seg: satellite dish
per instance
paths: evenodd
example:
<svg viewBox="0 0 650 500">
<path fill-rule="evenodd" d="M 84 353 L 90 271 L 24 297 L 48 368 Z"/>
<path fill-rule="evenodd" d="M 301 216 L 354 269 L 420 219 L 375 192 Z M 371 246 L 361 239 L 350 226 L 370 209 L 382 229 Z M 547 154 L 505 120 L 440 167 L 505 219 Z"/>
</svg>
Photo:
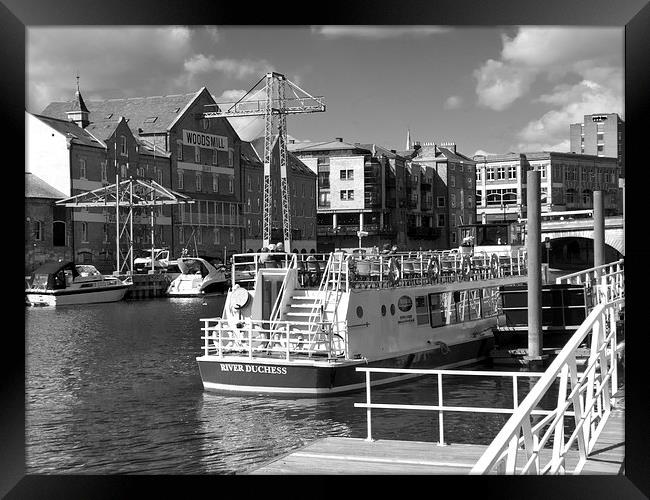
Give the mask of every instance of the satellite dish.
<svg viewBox="0 0 650 500">
<path fill-rule="evenodd" d="M 238 309 L 245 307 L 249 300 L 250 296 L 247 289 L 240 287 L 236 287 L 231 293 L 231 302 L 232 306 Z"/>
</svg>

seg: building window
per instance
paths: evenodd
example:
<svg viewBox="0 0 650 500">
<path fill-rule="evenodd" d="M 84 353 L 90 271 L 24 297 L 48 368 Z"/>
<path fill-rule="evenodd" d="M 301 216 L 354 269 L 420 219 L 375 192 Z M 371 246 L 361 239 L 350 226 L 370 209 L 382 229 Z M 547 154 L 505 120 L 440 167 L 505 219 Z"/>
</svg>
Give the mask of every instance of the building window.
<svg viewBox="0 0 650 500">
<path fill-rule="evenodd" d="M 213 192 L 217 193 L 219 190 L 218 174 L 213 174 L 212 179 L 212 186 Z"/>
<path fill-rule="evenodd" d="M 508 169 L 508 179 L 516 179 L 517 177 L 517 167 L 515 166 L 509 166 Z"/>
<path fill-rule="evenodd" d="M 218 159 L 218 150 L 216 149 L 213 150 L 212 159 L 212 163 L 213 165 L 217 165 Z"/>
<path fill-rule="evenodd" d="M 451 233 L 451 243 L 454 244 L 455 244 L 457 240 L 457 236 L 455 232 Z"/>
<path fill-rule="evenodd" d="M 495 174 L 494 167 L 487 167 L 486 172 L 486 180 L 490 181 L 495 179 Z"/>
<path fill-rule="evenodd" d="M 177 160 L 183 160 L 183 146 L 181 142 L 179 141 L 177 144 Z"/>
<path fill-rule="evenodd" d="M 200 164 L 201 162 L 201 151 L 199 146 L 195 146 L 195 163 Z"/>
<path fill-rule="evenodd" d="M 236 207 L 234 204 L 230 204 L 230 217 L 231 225 L 235 224 L 236 222 Z"/>
<path fill-rule="evenodd" d="M 598 144 L 597 147 L 597 151 L 599 154 L 604 152 L 604 145 L 600 144 Z"/>
<path fill-rule="evenodd" d="M 101 181 L 107 181 L 107 163 L 104 159 L 100 164 L 101 165 L 100 169 Z"/>
<path fill-rule="evenodd" d="M 472 188 L 473 186 L 473 181 L 472 177 L 468 177 L 470 176 L 466 177 L 467 182 L 467 186 L 468 188 Z"/>
<path fill-rule="evenodd" d="M 87 222 L 82 222 L 81 227 L 81 241 L 84 242 L 88 242 L 88 227 Z"/>
<path fill-rule="evenodd" d="M 445 218 L 445 214 L 438 214 L 437 217 L 437 226 L 440 227 L 445 227 L 446 223 Z"/>
<path fill-rule="evenodd" d="M 473 197 L 469 196 L 467 198 L 467 206 L 468 208 L 472 208 L 472 198 Z"/>
<path fill-rule="evenodd" d="M 228 191 L 229 193 L 233 193 L 234 192 L 233 183 L 233 177 L 229 177 L 228 180 Z"/>
<path fill-rule="evenodd" d="M 247 185 L 248 191 L 252 191 L 252 179 L 250 174 L 247 174 Z"/>
<path fill-rule="evenodd" d="M 203 244 L 202 229 L 201 227 L 198 227 L 194 229 L 197 237 L 197 243 L 199 244 Z"/>
<path fill-rule="evenodd" d="M 539 167 L 540 174 L 540 178 L 542 179 L 546 179 L 547 175 L 547 167 L 544 165 Z"/>
<path fill-rule="evenodd" d="M 445 207 L 445 197 L 437 197 L 437 206 L 438 208 L 442 208 Z"/>
<path fill-rule="evenodd" d="M 80 168 L 80 174 L 79 172 L 80 179 L 86 179 L 87 172 L 86 171 L 86 160 L 82 158 L 82 159 L 79 160 Z"/>
<path fill-rule="evenodd" d="M 34 220 L 32 226 L 32 236 L 34 241 L 42 241 L 43 237 L 42 227 L 42 223 L 39 221 Z"/>
<path fill-rule="evenodd" d="M 354 200 L 354 190 L 341 190 L 340 193 L 340 199 L 343 200 Z"/>
<path fill-rule="evenodd" d="M 179 233 L 179 243 L 183 244 L 185 243 L 184 232 L 184 227 L 180 226 L 178 229 Z"/>
<path fill-rule="evenodd" d="M 235 233 L 234 229 L 230 229 L 229 232 L 229 240 L 231 245 L 235 244 Z"/>
<path fill-rule="evenodd" d="M 450 181 L 450 185 L 451 187 L 455 187 L 456 186 L 455 177 L 453 174 L 449 179 Z"/>
<path fill-rule="evenodd" d="M 120 173 L 121 176 L 124 180 L 128 175 L 128 168 L 126 164 L 122 164 L 120 167 L 121 172 Z"/>
<path fill-rule="evenodd" d="M 482 197 L 483 193 L 481 190 L 477 190 L 475 195 L 476 203 L 477 206 L 480 206 L 482 202 Z"/>
<path fill-rule="evenodd" d="M 202 174 L 197 172 L 195 176 L 196 180 L 196 191 L 201 191 L 202 189 Z"/>
<path fill-rule="evenodd" d="M 477 182 L 481 181 L 482 179 L 482 175 L 483 169 L 479 167 L 479 168 L 476 169 L 476 178 Z"/>
<path fill-rule="evenodd" d="M 104 243 L 108 243 L 109 241 L 109 231 L 108 224 L 104 223 L 106 224 L 103 224 L 103 241 Z"/>
<path fill-rule="evenodd" d="M 352 170 L 341 170 L 340 173 L 340 179 L 343 180 L 353 180 L 354 178 L 354 171 Z"/>
<path fill-rule="evenodd" d="M 501 180 L 505 179 L 505 167 L 497 167 L 497 180 Z"/>
<path fill-rule="evenodd" d="M 456 197 L 455 193 L 451 193 L 450 196 L 450 204 L 451 208 L 455 208 L 456 206 Z"/>
<path fill-rule="evenodd" d="M 157 176 L 157 180 L 158 184 L 162 185 L 163 183 L 163 174 L 162 169 L 160 169 L 156 171 Z"/>
<path fill-rule="evenodd" d="M 215 245 L 219 245 L 220 243 L 220 230 L 217 228 L 213 228 L 213 242 Z"/>
<path fill-rule="evenodd" d="M 184 179 L 183 170 L 178 170 L 177 174 L 178 176 L 178 188 L 180 189 L 184 189 Z"/>
<path fill-rule="evenodd" d="M 120 154 L 124 156 L 128 155 L 127 154 L 127 142 L 126 137 L 122 135 L 121 137 L 120 135 Z"/>
<path fill-rule="evenodd" d="M 233 167 L 234 159 L 234 151 L 231 149 L 229 149 L 228 152 L 228 165 L 229 167 Z"/>
</svg>

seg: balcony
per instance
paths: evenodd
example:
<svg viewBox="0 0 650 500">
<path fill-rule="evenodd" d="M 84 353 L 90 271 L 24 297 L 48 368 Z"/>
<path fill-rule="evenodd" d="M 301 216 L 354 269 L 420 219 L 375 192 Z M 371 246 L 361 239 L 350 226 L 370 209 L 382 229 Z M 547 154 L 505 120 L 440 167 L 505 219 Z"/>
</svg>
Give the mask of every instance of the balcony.
<svg viewBox="0 0 650 500">
<path fill-rule="evenodd" d="M 359 225 L 338 225 L 335 231 L 331 226 L 323 226 L 319 225 L 317 228 L 317 236 L 332 236 L 330 237 L 339 236 L 357 236 L 357 231 L 359 231 Z M 394 235 L 396 231 L 390 226 L 384 226 L 381 230 L 378 224 L 364 224 L 363 229 L 369 235 Z"/>
</svg>

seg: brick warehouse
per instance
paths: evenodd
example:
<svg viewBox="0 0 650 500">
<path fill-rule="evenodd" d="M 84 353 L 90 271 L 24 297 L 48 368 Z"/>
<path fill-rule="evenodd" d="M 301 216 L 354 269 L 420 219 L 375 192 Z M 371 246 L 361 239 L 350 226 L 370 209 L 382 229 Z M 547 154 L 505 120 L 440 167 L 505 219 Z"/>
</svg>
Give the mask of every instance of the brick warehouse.
<svg viewBox="0 0 650 500">
<path fill-rule="evenodd" d="M 89 101 L 87 106 L 78 90 L 72 101 L 50 103 L 40 117 L 75 128 L 70 133 L 95 142 L 98 158 L 86 158 L 84 179 L 81 163 L 75 167 L 75 160 L 62 161 L 55 165 L 43 159 L 48 156 L 41 134 L 28 134 L 30 147 L 40 152 L 28 161 L 27 170 L 43 172 L 53 180 L 64 178 L 60 190 L 67 195 L 74 195 L 115 181 L 116 170 L 122 179 L 128 176 L 150 178 L 195 200 L 193 205 L 156 212 L 154 244 L 171 248 L 173 257 L 181 254 L 183 247 L 209 257 L 220 258 L 246 249 L 246 223 L 242 181 L 242 141 L 226 119 L 202 119 L 205 105 L 216 103 L 205 87 L 197 92 L 190 94 L 98 101 Z M 101 210 L 74 212 L 74 244 L 76 260 L 114 265 L 114 225 L 109 223 L 111 214 Z M 148 213 L 134 219 L 134 250 L 147 249 L 151 246 Z M 58 156 L 65 157 L 67 153 L 60 151 Z"/>
</svg>

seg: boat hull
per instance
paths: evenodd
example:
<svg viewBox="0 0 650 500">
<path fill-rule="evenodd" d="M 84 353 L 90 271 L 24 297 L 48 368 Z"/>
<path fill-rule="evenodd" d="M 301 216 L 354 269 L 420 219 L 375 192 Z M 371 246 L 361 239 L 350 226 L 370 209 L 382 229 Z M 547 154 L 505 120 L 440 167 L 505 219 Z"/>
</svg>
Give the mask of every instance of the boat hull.
<svg viewBox="0 0 650 500">
<path fill-rule="evenodd" d="M 473 363 L 486 359 L 495 342 L 493 336 L 485 336 L 444 348 L 440 347 L 373 360 L 311 361 L 289 360 L 271 358 L 267 359 L 226 356 L 200 356 L 197 360 L 205 391 L 256 394 L 265 394 L 290 397 L 328 397 L 361 390 L 365 388 L 365 373 L 356 371 L 357 367 L 416 369 L 452 368 Z M 372 386 L 398 382 L 418 376 L 416 375 L 373 373 L 371 380 Z"/>
<path fill-rule="evenodd" d="M 124 284 L 108 287 L 96 290 L 65 290 L 26 291 L 26 299 L 29 304 L 37 305 L 50 305 L 54 306 L 84 304 L 114 302 L 122 300 L 131 285 Z"/>
</svg>

